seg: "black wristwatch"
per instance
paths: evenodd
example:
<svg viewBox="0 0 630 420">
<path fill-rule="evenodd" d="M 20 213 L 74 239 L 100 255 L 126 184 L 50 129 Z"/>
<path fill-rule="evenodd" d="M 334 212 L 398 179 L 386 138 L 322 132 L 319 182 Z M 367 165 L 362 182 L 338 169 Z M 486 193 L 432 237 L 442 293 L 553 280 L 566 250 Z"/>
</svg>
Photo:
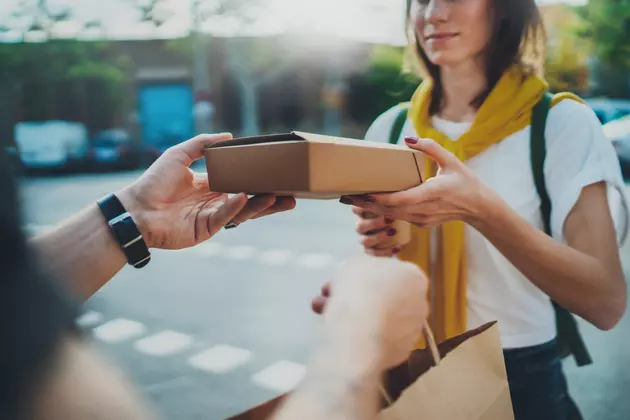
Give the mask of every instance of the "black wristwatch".
<svg viewBox="0 0 630 420">
<path fill-rule="evenodd" d="M 141 268 L 147 265 L 150 261 L 151 255 L 142 235 L 139 231 L 137 226 L 131 216 L 124 207 L 120 201 L 113 193 L 98 201 L 98 205 L 109 225 L 114 236 L 127 258 L 128 264 L 136 268 Z"/>
</svg>

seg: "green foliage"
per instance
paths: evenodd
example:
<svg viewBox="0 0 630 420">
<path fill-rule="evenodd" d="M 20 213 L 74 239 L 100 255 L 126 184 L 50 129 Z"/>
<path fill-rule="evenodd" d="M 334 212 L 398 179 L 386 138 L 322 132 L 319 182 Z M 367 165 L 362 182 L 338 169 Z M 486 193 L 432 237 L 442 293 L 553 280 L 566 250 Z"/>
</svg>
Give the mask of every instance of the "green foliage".
<svg viewBox="0 0 630 420">
<path fill-rule="evenodd" d="M 630 97 L 629 83 L 630 77 L 630 0 L 591 0 L 584 6 L 577 8 L 583 23 L 580 29 L 580 36 L 589 41 L 591 53 L 596 60 L 594 76 L 596 84 L 593 94 L 614 97 Z"/>
<path fill-rule="evenodd" d="M 412 74 L 403 72 L 404 49 L 396 47 L 384 46 L 375 46 L 372 53 L 368 69 L 363 73 L 353 75 L 349 80 L 348 99 L 348 111 L 353 119 L 359 122 L 370 123 L 383 112 L 395 105 L 409 100 L 418 86 L 419 78 Z"/>
<path fill-rule="evenodd" d="M 575 8 L 568 6 L 557 6 L 555 14 L 549 13 L 545 16 L 548 39 L 545 75 L 551 90 L 555 92 L 564 91 L 569 91 L 581 94 L 587 91 L 589 70 L 588 69 L 589 47 L 588 39 L 580 36 L 583 23 Z"/>
<path fill-rule="evenodd" d="M 9 126 L 19 121 L 58 119 L 83 122 L 92 130 L 106 128 L 124 116 L 128 106 L 126 89 L 128 81 L 129 57 L 115 55 L 109 43 L 99 42 L 84 42 L 76 40 L 52 40 L 45 43 L 0 44 L 0 99 L 3 109 L 10 104 L 16 109 L 13 122 L 3 122 L 2 126 Z"/>
<path fill-rule="evenodd" d="M 590 0 L 587 4 L 578 9 L 584 23 L 582 30 L 582 35 L 590 39 L 592 43 L 593 52 L 601 61 L 613 66 L 630 70 L 630 0 Z"/>
</svg>

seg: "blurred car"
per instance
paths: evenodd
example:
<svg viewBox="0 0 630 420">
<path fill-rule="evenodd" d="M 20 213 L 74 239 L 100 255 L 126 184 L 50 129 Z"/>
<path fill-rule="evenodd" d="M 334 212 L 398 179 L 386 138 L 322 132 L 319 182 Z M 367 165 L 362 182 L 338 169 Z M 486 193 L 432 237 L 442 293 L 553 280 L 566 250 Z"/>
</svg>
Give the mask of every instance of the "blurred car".
<svg viewBox="0 0 630 420">
<path fill-rule="evenodd" d="M 625 178 L 630 177 L 630 114 L 604 124 L 603 129 L 606 136 L 613 144 L 617 153 L 620 162 L 621 168 Z"/>
<path fill-rule="evenodd" d="M 586 100 L 586 102 L 593 110 L 603 125 L 622 117 L 630 114 L 630 101 L 621 99 L 599 98 L 591 98 Z"/>
<path fill-rule="evenodd" d="M 158 158 L 167 150 L 171 147 L 183 141 L 181 137 L 174 135 L 165 135 L 161 137 L 153 144 L 146 146 L 144 153 L 150 163 L 154 162 Z"/>
<path fill-rule="evenodd" d="M 139 165 L 139 154 L 137 150 L 133 145 L 131 137 L 127 131 L 122 129 L 109 129 L 100 132 L 93 138 L 89 153 L 91 163 L 95 169 L 102 168 L 133 169 Z"/>
<path fill-rule="evenodd" d="M 14 137 L 21 163 L 25 169 L 70 169 L 78 167 L 85 162 L 89 145 L 87 130 L 83 124 L 66 121 L 45 121 L 41 122 L 24 122 L 16 124 L 14 128 Z"/>
<path fill-rule="evenodd" d="M 12 142 L 6 146 L 4 152 L 6 156 L 7 161 L 10 166 L 12 171 L 17 174 L 21 174 L 22 165 L 17 145 Z"/>
</svg>

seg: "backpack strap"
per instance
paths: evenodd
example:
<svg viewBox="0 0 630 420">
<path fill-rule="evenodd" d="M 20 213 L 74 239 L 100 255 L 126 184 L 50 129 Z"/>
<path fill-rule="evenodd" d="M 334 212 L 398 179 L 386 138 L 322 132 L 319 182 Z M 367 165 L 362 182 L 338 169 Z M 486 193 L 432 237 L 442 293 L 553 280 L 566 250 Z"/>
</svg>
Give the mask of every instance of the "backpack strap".
<svg viewBox="0 0 630 420">
<path fill-rule="evenodd" d="M 546 122 L 553 96 L 546 92 L 533 110 L 531 126 L 530 146 L 532 171 L 537 191 L 541 201 L 541 210 L 545 232 L 551 237 L 551 201 L 547 191 L 544 173 L 544 165 L 546 157 L 546 147 L 545 130 Z M 557 336 L 558 344 L 562 358 L 572 354 L 578 366 L 582 366 L 592 364 L 592 359 L 579 331 L 577 323 L 573 315 L 554 301 L 553 304 L 556 316 Z"/>
<path fill-rule="evenodd" d="M 407 119 L 409 104 L 401 104 L 399 107 L 398 114 L 390 131 L 389 144 L 397 144 L 400 137 L 406 121 Z"/>
</svg>

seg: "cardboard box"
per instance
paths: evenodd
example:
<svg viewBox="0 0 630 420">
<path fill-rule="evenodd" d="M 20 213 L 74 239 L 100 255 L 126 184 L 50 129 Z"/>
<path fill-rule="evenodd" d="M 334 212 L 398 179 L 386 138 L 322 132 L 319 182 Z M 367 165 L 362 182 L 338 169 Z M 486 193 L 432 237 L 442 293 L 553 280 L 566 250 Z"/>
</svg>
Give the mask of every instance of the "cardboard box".
<svg viewBox="0 0 630 420">
<path fill-rule="evenodd" d="M 216 192 L 257 194 L 266 193 L 303 198 L 333 199 L 345 195 L 401 191 L 420 184 L 425 160 L 424 154 L 401 146 L 299 132 L 235 139 L 214 144 L 206 148 L 205 157 L 211 189 Z"/>
</svg>

